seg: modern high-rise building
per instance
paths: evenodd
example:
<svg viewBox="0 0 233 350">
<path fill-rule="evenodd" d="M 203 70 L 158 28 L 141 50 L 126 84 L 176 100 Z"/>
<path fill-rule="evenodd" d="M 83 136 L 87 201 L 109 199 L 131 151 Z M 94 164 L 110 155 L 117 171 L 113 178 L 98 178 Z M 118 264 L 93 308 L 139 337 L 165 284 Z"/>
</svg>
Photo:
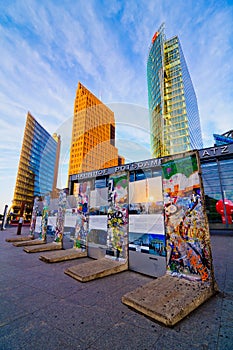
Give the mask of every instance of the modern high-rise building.
<svg viewBox="0 0 233 350">
<path fill-rule="evenodd" d="M 10 210 L 11 214 L 11 222 L 18 222 L 22 206 L 24 207 L 24 217 L 25 221 L 30 221 L 32 209 L 35 195 L 39 197 L 49 192 L 55 191 L 55 188 L 57 180 L 59 161 L 60 143 L 60 136 L 54 133 L 53 137 L 40 125 L 32 115 L 28 111 L 26 122 L 20 157 L 12 205 Z"/>
<path fill-rule="evenodd" d="M 230 130 L 220 135 L 218 134 L 213 134 L 215 142 L 215 145 L 218 146 L 224 145 L 228 144 L 233 143 L 233 130 Z"/>
<path fill-rule="evenodd" d="M 70 154 L 69 169 L 68 176 L 82 172 L 114 166 L 124 163 L 124 158 L 118 155 L 118 150 L 115 146 L 115 122 L 114 113 L 95 96 L 85 87 L 80 83 L 79 81 L 74 104 L 74 110 L 72 136 Z"/>
<path fill-rule="evenodd" d="M 167 40 L 165 36 L 164 24 L 154 35 L 149 50 L 147 65 L 148 97 L 150 117 L 151 139 L 152 156 L 157 157 L 170 155 L 194 149 L 200 149 L 203 147 L 200 123 L 197 101 L 190 75 L 185 60 L 179 40 L 177 36 Z"/>
</svg>

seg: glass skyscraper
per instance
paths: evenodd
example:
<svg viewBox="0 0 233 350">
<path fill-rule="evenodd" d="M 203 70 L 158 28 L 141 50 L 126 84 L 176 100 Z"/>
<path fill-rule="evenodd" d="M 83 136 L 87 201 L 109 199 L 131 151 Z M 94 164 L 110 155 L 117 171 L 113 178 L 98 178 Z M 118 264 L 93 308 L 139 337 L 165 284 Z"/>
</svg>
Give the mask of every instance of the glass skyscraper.
<svg viewBox="0 0 233 350">
<path fill-rule="evenodd" d="M 56 133 L 52 136 L 42 127 L 30 113 L 28 113 L 27 117 L 22 146 L 19 163 L 13 199 L 11 209 L 11 222 L 17 222 L 19 219 L 20 211 L 23 203 L 25 205 L 24 218 L 25 221 L 29 221 L 31 217 L 31 213 L 35 196 L 39 197 L 55 190 L 55 188 L 57 178 L 59 157 L 60 143 L 60 137 Z"/>
<path fill-rule="evenodd" d="M 194 149 L 199 149 L 203 147 L 198 107 L 195 93 L 179 40 L 177 35 L 167 41 L 165 34 L 163 24 L 153 36 L 149 52 L 147 64 L 148 97 L 150 117 L 151 139 L 152 156 L 157 157 L 170 155 Z"/>
<path fill-rule="evenodd" d="M 124 158 L 118 155 L 118 150 L 115 146 L 115 122 L 114 113 L 93 94 L 82 84 L 79 81 L 74 104 L 74 112 L 70 156 L 68 176 L 85 171 L 89 171 L 94 169 L 103 168 L 114 166 L 124 163 Z"/>
</svg>

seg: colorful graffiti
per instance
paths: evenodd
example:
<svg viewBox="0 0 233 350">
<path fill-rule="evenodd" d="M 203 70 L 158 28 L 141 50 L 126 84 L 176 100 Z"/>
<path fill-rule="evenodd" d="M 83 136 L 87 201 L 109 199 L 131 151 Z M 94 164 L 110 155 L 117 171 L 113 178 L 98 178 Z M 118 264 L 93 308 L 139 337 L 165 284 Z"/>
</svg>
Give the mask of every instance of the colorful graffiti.
<svg viewBox="0 0 233 350">
<path fill-rule="evenodd" d="M 110 257 L 117 260 L 126 260 L 128 255 L 127 247 L 128 241 L 128 177 L 128 173 L 121 173 L 119 174 L 115 174 L 109 177 L 108 192 L 108 202 L 109 206 L 107 216 L 108 216 L 107 231 L 107 244 L 106 257 Z"/>
<path fill-rule="evenodd" d="M 43 205 L 42 218 L 41 222 L 41 226 L 40 239 L 43 239 L 41 240 L 46 241 L 47 235 L 48 216 L 49 211 L 50 197 L 50 196 L 49 194 L 44 196 Z"/>
<path fill-rule="evenodd" d="M 63 241 L 64 226 L 65 216 L 66 211 L 67 199 L 66 192 L 63 190 L 62 189 L 59 193 L 58 209 L 57 213 L 56 224 L 56 228 L 54 240 L 55 242 L 62 243 Z"/>
<path fill-rule="evenodd" d="M 36 225 L 36 221 L 38 212 L 39 204 L 39 198 L 37 197 L 35 197 L 34 202 L 32 213 L 32 216 L 30 225 L 29 234 L 33 236 L 34 236 Z"/>
<path fill-rule="evenodd" d="M 184 158 L 174 158 L 162 164 L 165 217 L 166 244 L 167 256 L 167 273 L 189 279 L 205 282 L 210 282 L 211 278 L 211 259 L 209 237 L 209 231 L 207 221 L 204 210 L 202 200 L 202 195 L 197 154 L 193 153 Z"/>
<path fill-rule="evenodd" d="M 87 249 L 87 245 L 88 223 L 88 216 L 89 210 L 88 206 L 91 186 L 90 181 L 85 181 L 87 182 L 80 183 L 78 188 L 77 199 L 77 214 L 75 228 L 74 244 L 74 248 L 82 248 L 80 249 L 85 250 Z"/>
</svg>

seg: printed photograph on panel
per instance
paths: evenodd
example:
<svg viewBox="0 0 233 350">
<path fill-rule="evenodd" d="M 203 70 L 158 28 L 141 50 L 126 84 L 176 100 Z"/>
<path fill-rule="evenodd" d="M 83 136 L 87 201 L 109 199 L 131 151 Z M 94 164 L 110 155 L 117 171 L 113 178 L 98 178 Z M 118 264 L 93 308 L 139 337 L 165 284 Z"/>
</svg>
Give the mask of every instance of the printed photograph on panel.
<svg viewBox="0 0 233 350">
<path fill-rule="evenodd" d="M 108 187 L 98 187 L 90 192 L 90 200 L 89 219 L 88 242 L 88 249 L 89 255 L 95 258 L 102 256 L 102 253 L 106 251 L 107 245 L 107 223 L 108 201 Z M 102 251 L 98 253 L 96 250 L 94 254 L 93 249 Z"/>
<path fill-rule="evenodd" d="M 163 207 L 162 182 L 161 176 L 156 176 L 158 177 L 149 178 L 138 181 L 130 182 L 129 187 L 129 251 L 134 251 L 139 253 L 143 253 L 164 256 L 166 255 Z"/>
</svg>

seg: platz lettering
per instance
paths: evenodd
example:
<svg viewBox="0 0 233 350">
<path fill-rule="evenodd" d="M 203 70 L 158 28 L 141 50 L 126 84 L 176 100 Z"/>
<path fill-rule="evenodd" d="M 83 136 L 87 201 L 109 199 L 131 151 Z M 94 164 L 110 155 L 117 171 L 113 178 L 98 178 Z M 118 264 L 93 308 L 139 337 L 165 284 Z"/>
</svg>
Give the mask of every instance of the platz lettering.
<svg viewBox="0 0 233 350">
<path fill-rule="evenodd" d="M 202 157 L 209 157 L 214 156 L 218 154 L 228 153 L 229 152 L 228 145 L 223 145 L 225 146 L 218 147 L 220 148 L 216 147 L 204 150 L 202 154 Z"/>
<path fill-rule="evenodd" d="M 228 153 L 229 152 L 228 145 L 225 145 L 221 147 L 221 153 Z"/>
</svg>

